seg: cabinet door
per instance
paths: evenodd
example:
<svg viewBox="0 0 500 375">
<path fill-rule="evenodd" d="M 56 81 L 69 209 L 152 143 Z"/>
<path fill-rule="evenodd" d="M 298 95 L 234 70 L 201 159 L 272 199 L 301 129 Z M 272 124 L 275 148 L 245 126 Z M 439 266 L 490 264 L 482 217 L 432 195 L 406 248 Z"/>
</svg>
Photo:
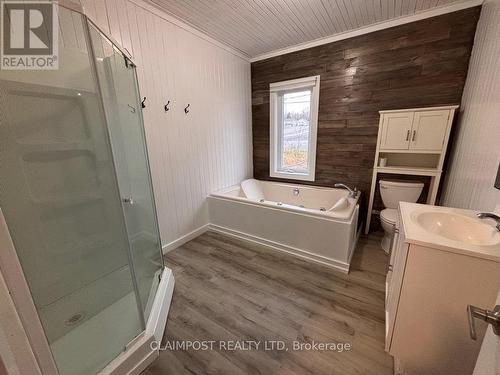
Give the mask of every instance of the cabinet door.
<svg viewBox="0 0 500 375">
<path fill-rule="evenodd" d="M 435 151 L 441 151 L 443 147 L 445 137 L 447 132 L 448 122 L 448 118 L 450 114 L 450 110 L 438 110 L 434 111 L 426 111 L 416 112 L 414 116 L 410 145 L 410 149 L 416 150 Z"/>
<path fill-rule="evenodd" d="M 386 284 L 386 309 L 385 313 L 386 317 L 386 331 L 385 350 L 389 352 L 390 351 L 396 316 L 397 307 L 399 302 L 399 296 L 402 284 L 407 255 L 409 246 L 405 241 L 404 235 L 400 232 L 395 232 L 396 236 L 391 253 L 391 257 L 387 283 Z"/>
<path fill-rule="evenodd" d="M 409 147 L 410 136 L 414 112 L 403 112 L 399 113 L 391 113 L 383 114 L 383 118 L 380 143 L 380 150 L 407 150 Z"/>
</svg>

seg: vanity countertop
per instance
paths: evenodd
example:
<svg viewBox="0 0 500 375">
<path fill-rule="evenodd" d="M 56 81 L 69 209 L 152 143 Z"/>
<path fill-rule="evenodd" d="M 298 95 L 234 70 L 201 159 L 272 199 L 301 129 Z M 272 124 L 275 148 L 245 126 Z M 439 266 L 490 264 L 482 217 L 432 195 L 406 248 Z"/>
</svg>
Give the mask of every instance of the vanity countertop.
<svg viewBox="0 0 500 375">
<path fill-rule="evenodd" d="M 404 231 L 405 241 L 409 243 L 455 253 L 487 259 L 500 262 L 500 232 L 496 229 L 493 221 L 489 219 L 479 219 L 476 217 L 477 211 L 438 206 L 434 206 L 414 203 L 400 202 L 399 207 L 401 222 L 400 231 Z M 464 216 L 470 219 L 464 219 L 465 223 L 469 220 L 472 225 L 475 221 L 480 223 L 485 226 L 483 233 L 491 241 L 492 245 L 481 245 L 473 244 L 462 241 L 449 239 L 427 230 L 418 223 L 418 216 L 424 213 L 440 213 Z M 437 226 L 447 225 L 438 221 L 434 224 Z M 488 230 L 491 226 L 491 232 Z M 466 232 L 463 236 L 467 236 Z"/>
</svg>

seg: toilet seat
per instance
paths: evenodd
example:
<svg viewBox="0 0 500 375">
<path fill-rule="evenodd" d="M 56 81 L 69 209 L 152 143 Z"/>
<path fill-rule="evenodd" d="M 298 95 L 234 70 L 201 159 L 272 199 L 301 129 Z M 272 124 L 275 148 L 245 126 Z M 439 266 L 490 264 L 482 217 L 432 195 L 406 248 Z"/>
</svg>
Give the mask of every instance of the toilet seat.
<svg viewBox="0 0 500 375">
<path fill-rule="evenodd" d="M 395 225 L 396 224 L 397 216 L 398 214 L 397 209 L 386 208 L 380 212 L 380 219 L 386 223 L 391 225 Z"/>
</svg>

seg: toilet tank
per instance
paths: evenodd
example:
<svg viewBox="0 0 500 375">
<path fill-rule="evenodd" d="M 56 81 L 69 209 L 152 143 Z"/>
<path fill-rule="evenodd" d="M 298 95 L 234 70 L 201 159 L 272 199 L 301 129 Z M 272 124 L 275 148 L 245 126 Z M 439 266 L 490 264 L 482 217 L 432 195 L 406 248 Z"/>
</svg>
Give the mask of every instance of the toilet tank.
<svg viewBox="0 0 500 375">
<path fill-rule="evenodd" d="M 422 182 L 405 182 L 395 181 L 379 180 L 380 192 L 385 208 L 398 208 L 398 203 L 402 201 L 406 202 L 415 203 L 418 199 L 423 189 L 424 185 Z"/>
</svg>

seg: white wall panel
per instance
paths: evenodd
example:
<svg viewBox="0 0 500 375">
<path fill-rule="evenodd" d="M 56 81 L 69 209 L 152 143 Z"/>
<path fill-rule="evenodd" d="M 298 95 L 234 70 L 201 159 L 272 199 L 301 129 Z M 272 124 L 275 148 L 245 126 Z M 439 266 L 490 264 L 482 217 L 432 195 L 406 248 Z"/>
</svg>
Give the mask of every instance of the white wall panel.
<svg viewBox="0 0 500 375">
<path fill-rule="evenodd" d="M 168 244 L 208 223 L 208 217 L 205 199 L 210 192 L 238 183 L 252 174 L 252 167 L 250 79 L 250 63 L 235 52 L 204 36 L 139 0 L 82 0 L 88 16 L 101 28 L 131 53 L 138 67 L 138 76 L 141 94 L 147 97 L 146 106 L 143 112 L 162 242 Z M 165 112 L 163 106 L 170 99 L 170 111 Z M 189 115 L 184 114 L 184 107 L 190 103 Z"/>
<path fill-rule="evenodd" d="M 500 0 L 485 1 L 483 6 L 476 33 L 475 41 L 460 110 L 460 116 L 458 133 L 451 155 L 451 167 L 448 172 L 443 191 L 443 203 L 447 206 L 460 207 L 486 211 L 495 209 L 495 204 L 500 204 L 500 191 L 493 187 L 496 174 L 500 159 L 500 21 Z"/>
</svg>

